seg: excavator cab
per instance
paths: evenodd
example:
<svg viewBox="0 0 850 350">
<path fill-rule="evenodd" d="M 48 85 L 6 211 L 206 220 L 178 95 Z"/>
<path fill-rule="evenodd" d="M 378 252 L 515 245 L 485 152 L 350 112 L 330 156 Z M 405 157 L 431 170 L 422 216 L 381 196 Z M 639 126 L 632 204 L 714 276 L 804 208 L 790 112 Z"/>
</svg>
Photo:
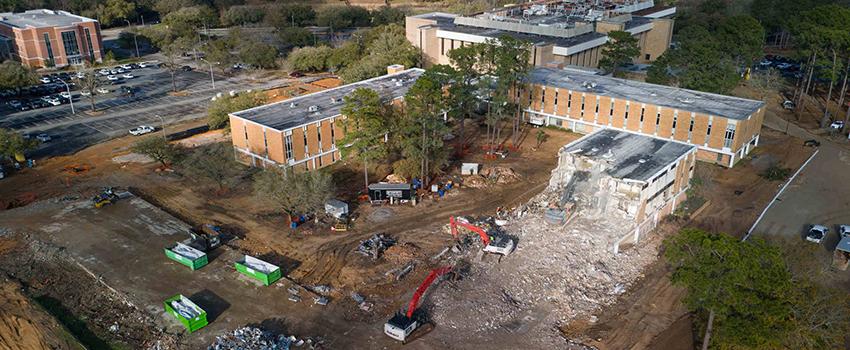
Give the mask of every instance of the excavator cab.
<svg viewBox="0 0 850 350">
<path fill-rule="evenodd" d="M 417 319 L 407 317 L 407 315 L 398 311 L 394 316 L 385 323 L 384 328 L 385 334 L 392 338 L 405 343 L 408 338 L 418 327 L 420 323 Z"/>
</svg>

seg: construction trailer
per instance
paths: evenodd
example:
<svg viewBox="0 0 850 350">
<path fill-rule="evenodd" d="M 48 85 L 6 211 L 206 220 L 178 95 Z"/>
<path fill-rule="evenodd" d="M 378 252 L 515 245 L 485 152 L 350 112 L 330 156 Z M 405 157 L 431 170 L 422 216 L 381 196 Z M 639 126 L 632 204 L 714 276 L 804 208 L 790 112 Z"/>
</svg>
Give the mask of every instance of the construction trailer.
<svg viewBox="0 0 850 350">
<path fill-rule="evenodd" d="M 400 184 L 390 183 L 376 183 L 368 185 L 370 202 L 383 202 L 387 201 L 391 202 L 406 201 L 411 200 L 413 197 L 412 185 L 404 183 Z"/>
<path fill-rule="evenodd" d="M 254 257 L 247 255 L 246 254 L 242 260 L 235 262 L 235 266 L 236 270 L 245 275 L 259 281 L 266 286 L 273 284 L 282 277 L 281 269 L 277 266 Z"/>
<path fill-rule="evenodd" d="M 194 332 L 202 328 L 208 324 L 206 311 L 205 311 L 189 299 L 181 294 L 179 294 L 165 300 L 164 303 L 165 311 L 175 317 L 188 331 L 190 333 Z"/>
<path fill-rule="evenodd" d="M 179 263 L 189 267 L 194 271 L 208 264 L 207 254 L 199 250 L 182 243 L 175 243 L 175 244 L 165 248 L 164 251 L 167 257 Z"/>
</svg>

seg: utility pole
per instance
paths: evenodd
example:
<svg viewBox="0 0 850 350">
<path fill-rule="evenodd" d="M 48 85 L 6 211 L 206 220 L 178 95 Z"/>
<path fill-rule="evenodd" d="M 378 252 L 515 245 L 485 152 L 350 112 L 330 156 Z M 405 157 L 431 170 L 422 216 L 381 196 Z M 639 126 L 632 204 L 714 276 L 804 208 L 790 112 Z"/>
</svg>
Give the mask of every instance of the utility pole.
<svg viewBox="0 0 850 350">
<path fill-rule="evenodd" d="M 165 123 L 163 117 L 162 118 L 159 114 L 155 115 L 155 116 L 161 120 L 161 127 L 163 134 L 163 140 L 164 138 L 167 142 L 166 134 Z"/>
<path fill-rule="evenodd" d="M 70 105 L 72 113 L 72 114 L 76 114 L 75 111 L 74 105 L 73 104 L 73 100 L 69 86 L 64 80 L 60 79 L 58 80 L 63 83 L 65 85 L 67 93 L 68 93 L 68 98 Z"/>
<path fill-rule="evenodd" d="M 210 69 L 210 73 L 212 88 L 215 89 L 215 83 L 212 63 L 203 58 L 200 58 L 200 59 L 208 64 Z"/>
<path fill-rule="evenodd" d="M 137 39 L 137 33 L 135 29 L 135 27 L 133 31 L 135 48 L 136 53 L 136 57 L 138 58 L 140 57 Z M 128 25 L 128 28 L 132 26 L 129 20 L 125 19 L 125 23 L 126 21 Z"/>
</svg>

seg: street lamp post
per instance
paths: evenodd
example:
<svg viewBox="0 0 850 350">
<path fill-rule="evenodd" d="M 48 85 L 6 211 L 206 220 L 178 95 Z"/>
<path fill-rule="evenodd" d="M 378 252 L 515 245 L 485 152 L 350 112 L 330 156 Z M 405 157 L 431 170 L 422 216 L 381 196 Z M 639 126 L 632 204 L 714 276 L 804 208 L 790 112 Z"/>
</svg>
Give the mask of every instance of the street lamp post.
<svg viewBox="0 0 850 350">
<path fill-rule="evenodd" d="M 72 114 L 76 114 L 75 111 L 75 109 L 73 103 L 73 99 L 72 97 L 70 88 L 68 84 L 63 80 L 61 79 L 57 79 L 65 85 L 67 93 L 68 93 L 68 98 L 69 100 L 72 113 Z"/>
<path fill-rule="evenodd" d="M 210 69 L 210 73 L 212 88 L 215 89 L 215 82 L 212 63 L 203 58 L 200 58 L 200 59 L 208 64 Z"/>
<path fill-rule="evenodd" d="M 135 49 L 137 58 L 140 57 L 139 52 L 139 50 L 137 40 L 137 34 L 135 30 L 133 30 L 134 40 Z M 132 26 L 129 20 L 125 19 L 125 23 L 126 21 L 128 25 L 128 27 Z"/>
<path fill-rule="evenodd" d="M 163 134 L 163 139 L 166 139 L 167 141 L 166 134 L 165 123 L 164 119 L 161 115 L 157 114 L 155 116 L 161 120 L 161 127 Z"/>
</svg>

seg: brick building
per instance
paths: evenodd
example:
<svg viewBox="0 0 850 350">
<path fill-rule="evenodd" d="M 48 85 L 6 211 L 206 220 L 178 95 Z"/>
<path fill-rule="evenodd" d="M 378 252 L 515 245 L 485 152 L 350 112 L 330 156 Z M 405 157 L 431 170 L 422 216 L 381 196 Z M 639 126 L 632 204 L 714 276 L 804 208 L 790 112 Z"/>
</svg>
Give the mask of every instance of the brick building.
<svg viewBox="0 0 850 350">
<path fill-rule="evenodd" d="M 101 62 L 103 57 L 101 49 L 102 43 L 99 23 L 95 20 L 79 16 L 63 11 L 57 11 L 41 9 L 28 11 L 21 13 L 0 13 L 0 48 L 7 47 L 11 57 L 27 66 L 36 68 L 52 66 L 61 67 L 69 65 L 78 65 L 84 62 Z"/>
<path fill-rule="evenodd" d="M 358 88 L 368 88 L 376 91 L 388 104 L 401 100 L 415 81 L 424 71 L 418 68 L 403 70 L 402 66 L 389 66 L 387 75 L 330 89 L 304 95 L 279 102 L 269 104 L 230 114 L 230 127 L 233 145 L 238 161 L 253 166 L 285 166 L 306 170 L 322 168 L 339 160 L 341 156 L 335 142 L 343 137 L 343 131 L 338 120 L 342 119 L 341 110 L 344 104 L 343 98 Z"/>
<path fill-rule="evenodd" d="M 764 116 L 764 102 L 616 78 L 598 75 L 584 70 L 568 69 L 535 68 L 530 74 L 528 88 L 520 98 L 525 107 L 525 116 L 530 123 L 540 125 L 555 125 L 583 133 L 589 133 L 602 128 L 613 128 L 691 144 L 698 147 L 697 155 L 699 160 L 731 167 L 758 145 L 760 131 Z"/>
<path fill-rule="evenodd" d="M 554 1 L 546 3 L 527 3 L 470 16 L 462 16 L 446 13 L 435 12 L 405 17 L 406 38 L 421 51 L 423 61 L 426 66 L 434 64 L 449 64 L 447 52 L 470 43 L 480 43 L 506 35 L 532 43 L 531 62 L 534 66 L 562 67 L 571 65 L 597 68 L 601 55 L 601 48 L 608 40 L 607 32 L 616 30 L 629 32 L 637 39 L 641 53 L 635 59 L 635 63 L 648 63 L 654 61 L 670 47 L 676 7 L 655 6 L 652 0 L 629 5 L 624 1 L 608 1 L 603 4 L 590 0 L 572 2 Z"/>
<path fill-rule="evenodd" d="M 636 244 L 640 237 L 653 229 L 663 217 L 674 212 L 687 197 L 686 192 L 692 177 L 697 156 L 697 147 L 680 141 L 661 139 L 636 133 L 612 129 L 602 129 L 581 138 L 563 147 L 559 153 L 558 167 L 554 170 L 550 183 L 551 188 L 559 189 L 576 205 L 575 209 L 587 215 L 621 223 L 622 233 L 614 244 L 614 251 L 618 251 L 619 243 L 632 239 Z"/>
</svg>

